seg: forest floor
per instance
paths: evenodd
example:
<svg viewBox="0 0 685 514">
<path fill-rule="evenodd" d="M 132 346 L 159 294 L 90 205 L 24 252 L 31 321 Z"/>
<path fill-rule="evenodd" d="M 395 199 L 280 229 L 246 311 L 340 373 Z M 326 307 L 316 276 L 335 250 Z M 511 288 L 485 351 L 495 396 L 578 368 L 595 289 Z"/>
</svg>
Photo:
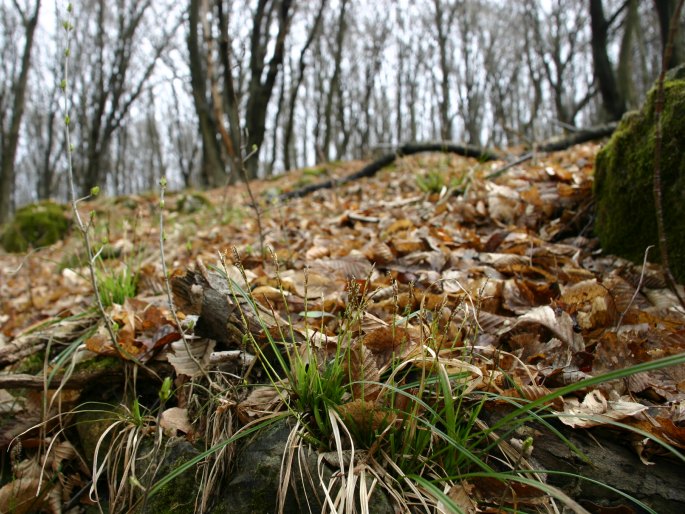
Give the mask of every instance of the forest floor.
<svg viewBox="0 0 685 514">
<path fill-rule="evenodd" d="M 508 394 L 532 401 L 581 380 L 685 352 L 685 316 L 656 265 L 639 266 L 603 253 L 592 233 L 592 173 L 597 144 L 582 144 L 565 151 L 539 155 L 490 181 L 483 178 L 504 163 L 483 163 L 455 155 L 421 154 L 400 159 L 374 176 L 281 203 L 271 200 L 281 193 L 323 180 L 344 176 L 362 167 L 364 162 L 331 163 L 251 184 L 260 207 L 257 216 L 243 184 L 201 193 L 168 193 L 162 211 L 165 230 L 164 257 L 172 278 L 216 266 L 251 293 L 252 298 L 289 325 L 293 333 L 321 341 L 322 351 L 341 342 L 349 306 L 356 305 L 361 313 L 351 338 L 364 347 L 374 371 L 355 378 L 378 381 L 394 356 L 414 356 L 423 345 L 439 351 L 467 347 L 476 356 L 469 361 L 469 390 Z M 47 417 L 78 406 L 83 385 L 63 389 L 48 403 L 40 382 L 51 373 L 62 377 L 67 366 L 64 354 L 83 362 L 120 355 L 93 314 L 93 296 L 81 238 L 76 230 L 64 241 L 26 255 L 0 254 L 0 411 L 6 419 L 0 426 L 2 452 L 23 442 L 12 455 L 14 465 L 31 456 L 31 448 L 62 440 L 56 427 L 45 425 L 47 432 L 30 431 Z M 121 349 L 150 366 L 179 351 L 180 337 L 168 305 L 159 240 L 159 192 L 144 195 L 96 199 L 79 205 L 87 220 L 94 210 L 92 241 L 107 244 L 97 265 L 103 281 L 122 276 L 126 267 L 137 276 L 136 298 L 108 307 Z M 679 449 L 685 449 L 685 365 L 644 372 L 572 392 L 549 404 L 563 424 L 578 430 L 619 421 L 626 426 L 618 431 L 645 464 L 660 457 L 660 446 L 648 438 L 628 436 L 630 426 Z M 212 356 L 241 348 L 238 339 L 220 338 L 196 356 L 211 368 Z M 460 503 L 469 513 L 506 498 L 494 498 L 476 480 L 473 504 Z M 259 417 L 258 408 L 251 404 L 237 410 L 240 425 Z M 196 373 L 170 357 L 177 388 L 180 376 Z M 195 424 L 173 425 L 188 441 L 197 439 Z M 176 302 L 180 319 L 194 319 L 191 306 Z M 387 327 L 403 326 L 405 340 L 387 335 Z M 188 400 L 179 395 L 173 407 L 184 410 Z M 72 471 L 86 484 L 88 469 Z M 2 483 L 11 482 L 9 473 L 3 470 Z"/>
</svg>

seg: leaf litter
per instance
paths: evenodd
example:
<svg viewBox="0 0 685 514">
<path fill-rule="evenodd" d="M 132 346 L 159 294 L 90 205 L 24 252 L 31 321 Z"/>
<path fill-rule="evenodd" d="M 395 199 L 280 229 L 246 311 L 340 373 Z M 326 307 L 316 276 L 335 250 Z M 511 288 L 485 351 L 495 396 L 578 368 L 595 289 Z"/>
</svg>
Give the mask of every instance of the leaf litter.
<svg viewBox="0 0 685 514">
<path fill-rule="evenodd" d="M 597 145 L 583 144 L 566 151 L 541 155 L 492 181 L 482 179 L 502 163 L 480 163 L 471 159 L 433 154 L 403 158 L 373 177 L 282 203 L 273 200 L 278 192 L 296 188 L 301 172 L 293 172 L 274 181 L 259 181 L 251 185 L 260 198 L 264 241 L 273 257 L 259 256 L 257 223 L 243 185 L 206 193 L 213 205 L 192 215 L 167 211 L 165 259 L 176 275 L 201 263 L 217 263 L 219 254 L 240 256 L 226 267 L 234 283 L 251 292 L 260 309 L 272 315 L 271 332 L 286 329 L 311 340 L 325 356 L 344 343 L 359 357 L 351 374 L 376 382 L 395 356 L 411 360 L 436 324 L 434 348 L 444 351 L 453 372 L 464 372 L 469 389 L 489 389 L 515 397 L 537 399 L 560 387 L 613 370 L 685 352 L 685 317 L 656 264 L 642 267 L 601 252 L 591 232 L 592 170 Z M 74 237 L 24 256 L 0 254 L 0 362 L 5 376 L 20 372 L 22 361 L 45 348 L 49 339 L 53 354 L 40 365 L 40 375 L 57 368 L 57 355 L 76 340 L 91 360 L 117 354 L 100 325 L 84 338 L 84 324 L 73 320 L 93 306 L 85 265 L 63 265 L 80 252 L 78 238 Z M 109 242 L 125 259 L 137 252 L 138 297 L 108 308 L 120 345 L 132 356 L 147 362 L 168 360 L 176 376 L 198 376 L 198 363 L 209 367 L 230 361 L 244 369 L 249 358 L 225 357 L 239 349 L 234 338 L 219 343 L 194 336 L 184 342 L 165 299 L 154 199 L 132 196 L 129 201 L 103 200 L 97 215 L 110 220 L 127 219 L 121 226 L 107 226 Z M 640 374 L 569 395 L 552 403 L 562 422 L 573 427 L 590 427 L 620 420 L 680 448 L 685 448 L 685 369 L 681 366 Z M 381 400 L 378 388 L 355 389 L 339 414 L 380 428 L 388 424 L 387 413 L 373 408 Z M 3 412 L 13 416 L 1 440 L 5 446 L 37 420 L 29 402 L 13 390 L 0 389 Z M 276 389 L 263 386 L 235 405 L 241 423 L 251 422 L 281 407 Z M 489 496 L 488 483 L 482 480 L 461 483 L 447 492 L 467 512 L 475 511 L 472 495 Z M 161 422 L 165 431 L 188 435 L 194 430 L 184 404 L 165 410 Z M 364 306 L 353 341 L 339 340 L 341 317 L 351 303 Z M 11 488 L 21 500 L 49 469 L 19 476 L 0 491 L 0 504 Z M 416 179 L 439 167 L 445 185 L 438 192 L 422 191 Z M 198 311 L 177 301 L 178 315 L 188 327 L 197 321 Z M 339 178 L 360 166 L 355 162 L 332 166 L 328 173 Z M 57 512 L 59 490 L 41 498 L 48 511 Z M 468 347 L 481 357 L 464 363 L 458 350 Z M 83 480 L 87 473 L 81 468 L 60 479 Z M 653 451 L 639 448 L 640 457 L 647 463 Z"/>
</svg>

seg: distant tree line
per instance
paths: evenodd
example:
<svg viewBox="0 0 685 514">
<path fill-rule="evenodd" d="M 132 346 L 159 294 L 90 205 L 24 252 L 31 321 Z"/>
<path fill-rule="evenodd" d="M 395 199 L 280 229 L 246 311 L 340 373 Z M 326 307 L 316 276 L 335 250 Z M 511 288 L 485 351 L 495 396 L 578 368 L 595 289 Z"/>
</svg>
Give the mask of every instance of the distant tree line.
<svg viewBox="0 0 685 514">
<path fill-rule="evenodd" d="M 412 2 L 349 0 L 189 0 L 185 5 L 169 0 L 89 0 L 75 4 L 68 87 L 75 177 L 84 196 L 95 184 L 111 194 L 128 194 L 155 188 L 160 177 L 167 176 L 171 187 L 214 187 L 244 178 L 262 177 L 322 161 L 367 157 L 377 148 L 424 140 L 460 141 L 479 146 L 527 146 L 558 133 L 620 118 L 625 111 L 639 105 L 658 73 L 661 55 L 677 0 L 568 0 L 419 0 Z M 0 222 L 8 219 L 16 206 L 37 199 L 66 197 L 63 99 L 61 88 L 66 37 L 60 25 L 66 14 L 66 3 L 58 2 L 57 12 L 48 12 L 39 0 L 3 0 L 0 9 Z M 681 63 L 685 56 L 681 29 L 670 65 Z"/>
</svg>

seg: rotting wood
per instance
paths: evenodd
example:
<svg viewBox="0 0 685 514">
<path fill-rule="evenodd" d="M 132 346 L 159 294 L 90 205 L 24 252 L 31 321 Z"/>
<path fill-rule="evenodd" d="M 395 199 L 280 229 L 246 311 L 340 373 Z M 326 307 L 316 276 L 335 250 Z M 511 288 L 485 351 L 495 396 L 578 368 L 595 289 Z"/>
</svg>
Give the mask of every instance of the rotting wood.
<svg viewBox="0 0 685 514">
<path fill-rule="evenodd" d="M 253 347 L 255 342 L 259 344 L 267 343 L 270 337 L 276 340 L 288 339 L 293 337 L 297 340 L 305 340 L 304 335 L 290 329 L 285 321 L 279 318 L 275 313 L 258 303 L 242 296 L 237 285 L 231 288 L 226 278 L 219 273 L 207 270 L 199 264 L 197 270 L 189 270 L 172 278 L 171 285 L 176 305 L 185 313 L 199 316 L 195 329 L 195 335 L 212 339 L 227 348 L 245 350 L 256 355 L 260 353 L 260 349 Z M 245 337 L 249 333 L 252 337 Z"/>
</svg>

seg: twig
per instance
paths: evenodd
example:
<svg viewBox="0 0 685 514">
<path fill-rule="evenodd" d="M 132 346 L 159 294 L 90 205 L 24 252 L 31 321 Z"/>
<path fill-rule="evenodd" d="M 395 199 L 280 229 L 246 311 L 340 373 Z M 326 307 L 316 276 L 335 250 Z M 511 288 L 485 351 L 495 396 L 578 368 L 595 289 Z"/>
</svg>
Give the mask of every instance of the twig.
<svg viewBox="0 0 685 514">
<path fill-rule="evenodd" d="M 246 173 L 245 164 L 249 159 L 257 153 L 258 149 L 256 147 L 240 162 L 240 171 L 248 193 L 250 199 L 251 205 L 255 212 L 257 226 L 260 243 L 260 255 L 263 260 L 265 257 L 265 251 L 264 236 L 261 217 L 261 213 L 259 206 L 250 186 L 249 180 Z"/>
<path fill-rule="evenodd" d="M 680 0 L 670 21 L 668 40 L 663 54 L 661 71 L 658 80 L 655 107 L 655 143 L 653 189 L 657 226 L 659 249 L 667 283 L 678 299 L 681 305 L 685 310 L 685 302 L 678 290 L 677 285 L 670 268 L 668 249 L 668 243 L 664 225 L 664 218 L 662 196 L 661 165 L 662 135 L 662 114 L 665 102 L 664 83 L 667 69 L 673 50 L 673 45 L 679 22 L 680 14 L 685 0 Z"/>
<path fill-rule="evenodd" d="M 489 174 L 484 178 L 487 180 L 491 180 L 496 178 L 500 176 L 513 167 L 518 165 L 529 160 L 533 157 L 534 153 L 533 152 L 529 152 L 524 154 L 512 162 L 509 163 Z"/>
<path fill-rule="evenodd" d="M 642 286 L 645 274 L 648 256 L 649 251 L 655 246 L 650 244 L 645 250 L 641 273 L 636 289 L 628 305 L 622 313 L 616 326 L 616 331 L 618 331 L 626 314 L 630 309 L 637 296 L 639 293 Z"/>
</svg>

